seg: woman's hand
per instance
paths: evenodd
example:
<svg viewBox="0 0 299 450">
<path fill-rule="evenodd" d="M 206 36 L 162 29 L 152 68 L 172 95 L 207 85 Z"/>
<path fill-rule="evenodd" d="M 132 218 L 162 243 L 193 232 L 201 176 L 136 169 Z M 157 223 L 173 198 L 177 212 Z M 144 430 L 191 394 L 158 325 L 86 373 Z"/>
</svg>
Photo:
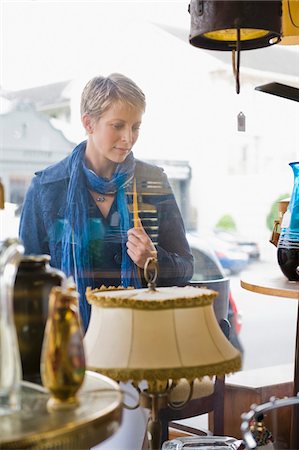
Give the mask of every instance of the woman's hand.
<svg viewBox="0 0 299 450">
<path fill-rule="evenodd" d="M 141 268 L 144 268 L 146 262 L 149 257 L 157 257 L 157 252 L 154 245 L 149 237 L 145 231 L 139 218 L 138 221 L 138 226 L 128 230 L 127 253 L 136 265 Z"/>
</svg>

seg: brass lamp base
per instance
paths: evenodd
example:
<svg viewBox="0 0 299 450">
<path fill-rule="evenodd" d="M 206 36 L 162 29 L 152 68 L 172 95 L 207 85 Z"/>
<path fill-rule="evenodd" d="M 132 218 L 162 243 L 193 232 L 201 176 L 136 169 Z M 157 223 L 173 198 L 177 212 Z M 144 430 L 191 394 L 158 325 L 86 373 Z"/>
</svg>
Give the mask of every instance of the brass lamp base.
<svg viewBox="0 0 299 450">
<path fill-rule="evenodd" d="M 147 428 L 149 447 L 150 450 L 160 450 L 161 446 L 162 428 L 161 423 L 159 419 L 159 409 L 167 407 L 168 403 L 169 391 L 167 390 L 164 391 L 150 392 L 148 390 L 140 391 L 140 406 L 145 408 L 150 409 L 151 413 L 148 421 Z"/>
</svg>

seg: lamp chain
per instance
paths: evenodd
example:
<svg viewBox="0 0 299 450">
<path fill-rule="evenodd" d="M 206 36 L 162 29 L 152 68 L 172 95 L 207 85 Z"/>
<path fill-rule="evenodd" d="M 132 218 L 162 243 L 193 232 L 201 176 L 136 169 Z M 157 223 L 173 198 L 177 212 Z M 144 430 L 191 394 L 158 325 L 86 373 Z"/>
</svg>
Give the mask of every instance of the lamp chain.
<svg viewBox="0 0 299 450">
<path fill-rule="evenodd" d="M 238 95 L 240 92 L 240 81 L 239 77 L 240 67 L 240 39 L 241 35 L 240 28 L 238 28 L 237 31 L 237 36 L 236 49 L 232 49 L 232 60 L 233 72 L 235 77 L 236 85 L 236 91 Z M 237 54 L 237 59 L 236 56 L 236 52 Z"/>
</svg>

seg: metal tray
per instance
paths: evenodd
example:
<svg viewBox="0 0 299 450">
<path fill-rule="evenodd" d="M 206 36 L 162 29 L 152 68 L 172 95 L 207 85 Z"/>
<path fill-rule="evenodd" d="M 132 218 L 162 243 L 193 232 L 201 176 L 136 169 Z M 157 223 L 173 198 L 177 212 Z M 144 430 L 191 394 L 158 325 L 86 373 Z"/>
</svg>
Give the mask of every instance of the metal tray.
<svg viewBox="0 0 299 450">
<path fill-rule="evenodd" d="M 237 450 L 242 442 L 241 440 L 238 440 L 232 437 L 224 436 L 198 436 L 194 437 L 187 437 L 177 438 L 170 441 L 166 441 L 163 443 L 162 450 L 226 450 Z"/>
</svg>

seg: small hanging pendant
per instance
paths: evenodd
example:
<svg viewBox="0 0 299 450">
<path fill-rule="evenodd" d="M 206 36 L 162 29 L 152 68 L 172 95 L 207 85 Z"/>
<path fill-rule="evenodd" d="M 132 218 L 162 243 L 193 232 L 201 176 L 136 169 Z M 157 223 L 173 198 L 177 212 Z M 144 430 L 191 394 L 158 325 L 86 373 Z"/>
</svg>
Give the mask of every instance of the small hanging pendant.
<svg viewBox="0 0 299 450">
<path fill-rule="evenodd" d="M 237 117 L 238 132 L 239 131 L 245 132 L 245 116 L 243 112 L 240 112 Z"/>
<path fill-rule="evenodd" d="M 106 199 L 105 196 L 101 195 L 99 195 L 96 200 L 97 201 L 102 203 L 105 202 Z"/>
</svg>

